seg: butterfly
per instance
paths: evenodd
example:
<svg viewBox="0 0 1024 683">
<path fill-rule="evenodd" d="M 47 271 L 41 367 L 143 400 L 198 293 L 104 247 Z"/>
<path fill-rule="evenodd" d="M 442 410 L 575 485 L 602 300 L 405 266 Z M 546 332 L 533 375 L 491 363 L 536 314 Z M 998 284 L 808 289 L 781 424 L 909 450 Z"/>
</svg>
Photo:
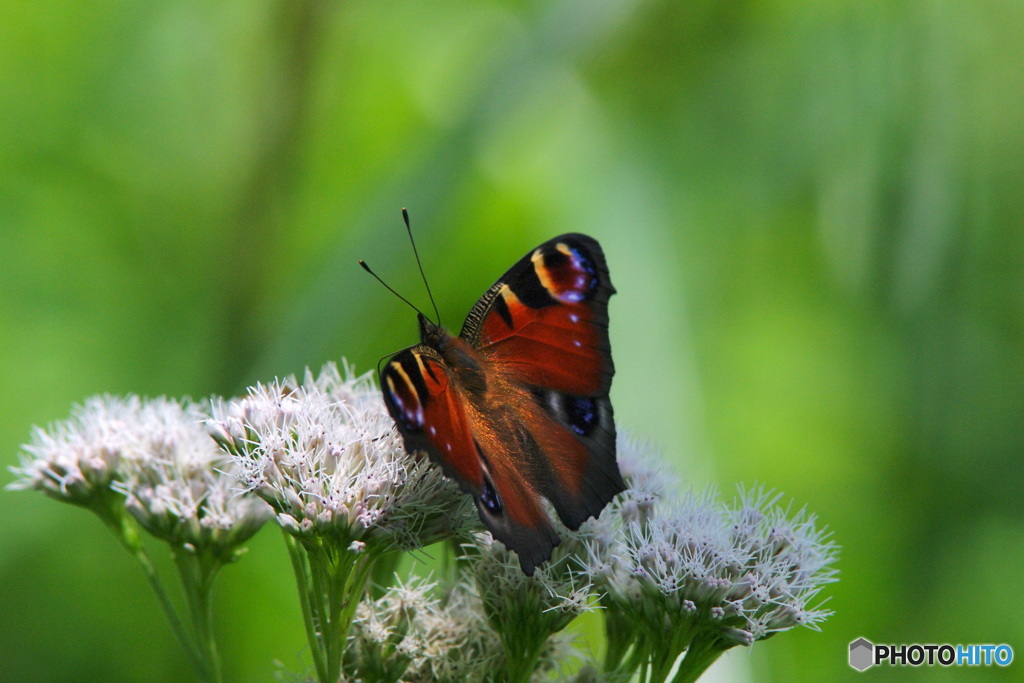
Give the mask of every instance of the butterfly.
<svg viewBox="0 0 1024 683">
<path fill-rule="evenodd" d="M 522 571 L 531 576 L 536 566 L 548 560 L 560 540 L 540 498 L 548 499 L 564 526 L 576 531 L 590 516 L 597 516 L 608 502 L 625 487 L 616 461 L 616 434 L 609 391 L 614 371 L 608 335 L 608 300 L 614 291 L 600 244 L 583 234 L 565 234 L 543 243 L 523 257 L 489 288 L 471 309 L 457 338 L 419 312 L 420 343 L 393 355 L 380 373 L 384 400 L 410 454 L 421 450 L 474 499 L 481 520 L 494 537 L 517 554 Z"/>
</svg>

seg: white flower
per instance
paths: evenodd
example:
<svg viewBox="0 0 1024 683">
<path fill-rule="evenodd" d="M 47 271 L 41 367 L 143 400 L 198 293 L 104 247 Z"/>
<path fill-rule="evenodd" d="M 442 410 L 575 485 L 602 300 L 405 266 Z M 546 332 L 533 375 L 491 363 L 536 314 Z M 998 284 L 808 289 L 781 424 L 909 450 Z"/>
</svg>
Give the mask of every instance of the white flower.
<svg viewBox="0 0 1024 683">
<path fill-rule="evenodd" d="M 629 485 L 624 495 L 633 500 L 641 507 L 651 507 L 657 500 L 674 495 L 681 485 L 680 479 L 670 471 L 663 458 L 649 442 L 634 438 L 621 429 L 617 432 L 617 460 L 620 472 Z"/>
<path fill-rule="evenodd" d="M 207 433 L 204 422 L 210 417 L 195 404 L 160 398 L 142 402 L 134 416 L 135 426 L 140 436 L 135 445 L 136 457 L 124 458 L 112 488 L 125 496 L 125 507 L 145 529 L 154 535 L 175 545 L 195 549 L 210 549 L 227 561 L 233 558 L 239 546 L 255 533 L 272 513 L 268 505 L 254 496 L 237 494 L 237 479 L 231 474 L 232 463 Z"/>
<path fill-rule="evenodd" d="M 749 645 L 774 633 L 798 625 L 814 628 L 832 612 L 822 609 L 817 597 L 823 586 L 835 580 L 836 547 L 829 539 L 830 534 L 816 526 L 814 517 L 802 510 L 794 516 L 776 505 L 781 496 L 758 488 L 741 492 L 736 504 L 725 505 L 711 487 L 700 493 L 688 491 L 681 498 L 672 495 L 664 477 L 642 463 L 649 461 L 628 444 L 619 443 L 620 461 L 627 487 L 592 524 L 582 568 L 603 595 L 607 641 L 606 668 L 628 677 L 642 661 L 650 662 L 652 681 L 665 679 L 679 655 L 685 651 L 678 675 L 692 681 L 724 651 L 737 645 Z"/>
<path fill-rule="evenodd" d="M 772 633 L 799 625 L 814 628 L 832 612 L 811 605 L 824 585 L 835 580 L 836 546 L 828 540 L 829 533 L 816 527 L 814 517 L 802 511 L 792 516 L 776 505 L 781 496 L 759 488 L 742 492 L 737 505 L 724 505 L 711 488 L 701 493 L 687 492 L 681 499 L 659 504 L 653 515 L 638 519 L 631 511 L 632 494 L 628 491 L 603 515 L 599 526 L 614 539 L 611 543 L 588 542 L 589 554 L 585 566 L 597 585 L 607 591 L 606 602 L 635 622 L 671 615 L 688 614 L 695 622 L 686 628 L 707 630 L 725 642 L 747 645 Z M 646 624 L 654 630 L 660 625 Z"/>
<path fill-rule="evenodd" d="M 401 680 L 405 682 L 484 680 L 494 676 L 503 666 L 500 644 L 481 613 L 479 600 L 467 591 L 464 584 L 457 584 L 454 590 L 443 596 L 435 583 L 415 577 L 408 582 L 391 587 L 381 598 L 360 603 L 346 647 L 343 680 Z"/>
<path fill-rule="evenodd" d="M 524 574 L 516 557 L 488 533 L 479 534 L 475 542 L 464 546 L 472 571 L 483 612 L 502 645 L 506 666 L 516 676 L 525 672 L 546 670 L 577 654 L 571 646 L 571 637 L 561 633 L 579 614 L 597 609 L 596 593 L 588 576 L 579 570 L 577 554 L 586 549 L 581 539 L 589 536 L 586 523 L 578 533 L 559 528 L 562 541 L 554 550 L 551 559 L 538 567 L 532 577 Z"/>
<path fill-rule="evenodd" d="M 11 469 L 19 478 L 7 486 L 12 489 L 36 489 L 63 501 L 89 506 L 106 494 L 123 458 L 133 457 L 137 440 L 142 436 L 136 418 L 143 402 L 137 397 L 96 396 L 86 400 L 84 404 L 74 406 L 69 419 L 51 424 L 46 430 L 35 426 L 30 444 L 24 445 L 20 465 Z"/>
<path fill-rule="evenodd" d="M 620 532 L 620 524 L 632 522 L 643 523 L 652 516 L 656 506 L 665 500 L 673 498 L 681 486 L 679 480 L 669 472 L 662 459 L 648 443 L 633 439 L 620 430 L 617 436 L 617 463 L 628 488 L 616 496 L 598 518 L 587 521 L 584 527 L 589 538 L 587 542 L 606 548 Z"/>
<path fill-rule="evenodd" d="M 246 398 L 215 404 L 209 431 L 230 455 L 242 485 L 268 501 L 277 513 L 279 523 L 298 537 L 331 535 L 346 538 L 346 548 L 353 540 L 382 542 L 387 547 L 410 549 L 459 533 L 473 518 L 471 503 L 425 459 L 408 456 L 370 374 L 355 378 L 347 368 L 344 378 L 332 362 L 315 377 L 308 370 L 303 384 L 291 378 L 251 388 Z"/>
<path fill-rule="evenodd" d="M 533 576 L 525 576 L 515 555 L 486 531 L 478 534 L 473 544 L 464 545 L 467 557 L 472 558 L 478 591 L 484 604 L 485 612 L 499 620 L 507 616 L 510 610 L 521 610 L 545 615 L 543 621 L 554 621 L 563 625 L 551 628 L 552 634 L 580 614 L 594 609 L 591 598 L 595 596 L 588 576 L 576 569 L 575 554 L 585 548 L 579 539 L 588 532 L 585 526 L 579 533 L 563 529 L 558 530 L 564 541 L 554 549 L 551 559 L 538 567 Z"/>
<path fill-rule="evenodd" d="M 106 516 L 114 510 L 113 491 L 124 496 L 124 506 L 150 533 L 179 546 L 217 546 L 230 551 L 254 533 L 268 516 L 269 510 L 260 500 L 239 497 L 230 488 L 236 480 L 219 472 L 230 464 L 204 429 L 205 414 L 194 404 L 162 398 L 96 396 L 73 408 L 70 417 L 45 429 L 36 428 L 19 467 L 11 469 L 20 476 L 9 488 L 40 490 L 57 499 L 93 508 Z"/>
</svg>

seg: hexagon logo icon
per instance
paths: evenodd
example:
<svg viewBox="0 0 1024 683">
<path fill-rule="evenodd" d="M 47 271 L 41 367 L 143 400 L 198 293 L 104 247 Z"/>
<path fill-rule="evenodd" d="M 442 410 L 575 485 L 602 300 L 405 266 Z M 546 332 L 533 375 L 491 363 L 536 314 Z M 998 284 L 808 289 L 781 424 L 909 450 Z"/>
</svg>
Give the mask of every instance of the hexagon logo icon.
<svg viewBox="0 0 1024 683">
<path fill-rule="evenodd" d="M 853 668 L 862 672 L 873 665 L 873 651 L 874 647 L 872 643 L 862 637 L 850 643 L 849 650 L 849 665 Z"/>
</svg>

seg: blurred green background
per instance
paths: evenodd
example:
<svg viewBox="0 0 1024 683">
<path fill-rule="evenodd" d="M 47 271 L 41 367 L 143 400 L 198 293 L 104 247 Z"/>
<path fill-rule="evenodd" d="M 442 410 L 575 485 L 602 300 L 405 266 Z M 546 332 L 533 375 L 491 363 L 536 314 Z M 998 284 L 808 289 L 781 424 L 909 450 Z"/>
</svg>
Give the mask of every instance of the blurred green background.
<svg viewBox="0 0 1024 683">
<path fill-rule="evenodd" d="M 427 306 L 398 210 L 407 205 L 443 320 L 456 331 L 476 297 L 529 248 L 562 231 L 585 231 L 602 241 L 619 294 L 611 303 L 616 415 L 622 428 L 652 441 L 690 484 L 716 483 L 731 497 L 737 482 L 766 483 L 818 514 L 844 548 L 823 633 L 793 632 L 730 655 L 717 667 L 719 680 L 828 681 L 856 676 L 846 663 L 849 641 L 1008 643 L 1024 658 L 1024 604 L 1015 585 L 1024 557 L 1024 4 L 1011 0 L 862 2 L 572 0 L 311 3 L 3 2 L 0 18 L 0 463 L 12 465 L 32 426 L 65 417 L 72 403 L 99 392 L 181 395 L 237 394 L 250 384 L 345 356 L 363 369 L 416 339 L 415 316 L 355 265 L 363 257 L 400 292 Z M 1 492 L 0 508 L 0 676 L 5 680 L 180 680 L 192 677 L 141 574 L 96 518 L 33 493 Z M 272 680 L 277 661 L 292 671 L 308 661 L 291 572 L 277 532 L 268 526 L 220 580 L 217 619 L 228 680 Z M 1022 679 L 1020 661 L 1003 671 L 874 670 L 874 679 Z"/>
</svg>

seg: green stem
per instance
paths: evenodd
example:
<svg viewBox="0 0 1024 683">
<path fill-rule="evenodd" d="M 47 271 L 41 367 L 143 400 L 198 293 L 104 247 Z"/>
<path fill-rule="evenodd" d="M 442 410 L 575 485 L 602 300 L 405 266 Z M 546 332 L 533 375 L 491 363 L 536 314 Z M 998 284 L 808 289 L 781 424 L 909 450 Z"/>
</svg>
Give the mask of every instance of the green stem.
<svg viewBox="0 0 1024 683">
<path fill-rule="evenodd" d="M 509 681 L 512 683 L 529 683 L 536 667 L 536 663 L 544 644 L 543 640 L 529 651 L 524 653 L 520 656 L 511 656 L 507 657 L 507 663 L 509 671 Z"/>
<path fill-rule="evenodd" d="M 305 552 L 296 539 L 286 530 L 282 529 L 286 546 L 289 552 L 297 585 L 306 633 L 317 676 L 320 681 L 328 681 L 327 668 L 323 656 L 323 650 L 317 630 L 317 624 L 314 618 L 314 610 L 315 602 L 310 585 L 310 569 Z"/>
<path fill-rule="evenodd" d="M 144 549 L 138 532 L 122 505 L 93 508 L 94 511 L 114 534 L 122 545 L 137 561 L 156 596 L 174 635 L 195 669 L 203 676 L 204 670 L 203 659 L 185 628 L 158 576 L 154 566 Z"/>
<path fill-rule="evenodd" d="M 326 583 L 328 608 L 326 621 L 324 625 L 327 668 L 329 679 L 323 683 L 337 681 L 340 675 L 343 651 L 343 640 L 340 632 L 342 613 L 344 606 L 345 589 L 351 565 L 343 553 L 334 566 L 324 567 L 330 570 Z"/>
<path fill-rule="evenodd" d="M 658 643 L 658 647 L 649 649 L 650 660 L 651 680 L 660 683 L 668 681 L 676 662 L 684 651 L 689 652 L 696 641 L 704 642 L 708 638 L 701 638 L 694 629 L 693 623 L 684 612 L 678 612 L 673 621 L 675 628 L 668 633 L 649 631 L 645 637 L 652 643 Z"/>
<path fill-rule="evenodd" d="M 606 639 L 606 648 L 603 666 L 605 672 L 614 672 L 624 674 L 632 674 L 636 669 L 638 664 L 632 662 L 627 668 L 623 662 L 631 650 L 634 654 L 640 647 L 635 641 L 635 630 L 614 604 L 606 604 L 604 612 L 604 628 Z M 624 634 L 630 634 L 626 638 Z"/>
<path fill-rule="evenodd" d="M 652 681 L 666 681 L 672 669 L 682 650 L 676 646 L 673 641 L 662 648 L 658 648 L 655 655 L 651 661 L 651 669 Z"/>
<path fill-rule="evenodd" d="M 358 605 L 366 593 L 367 584 L 378 556 L 370 553 L 355 554 L 348 550 L 348 544 L 322 538 L 312 539 L 308 542 L 298 542 L 288 532 L 284 532 L 296 579 L 308 640 L 318 679 L 323 683 L 335 683 L 340 677 L 348 633 Z"/>
<path fill-rule="evenodd" d="M 337 594 L 340 588 L 336 585 L 341 572 L 330 552 L 321 547 L 311 550 L 307 556 L 310 566 L 314 598 L 313 607 L 318 619 L 319 646 L 321 650 L 321 656 L 325 664 L 326 678 L 320 683 L 332 683 L 338 680 L 341 666 L 341 655 L 336 635 L 339 611 L 335 606 L 338 601 Z"/>
<path fill-rule="evenodd" d="M 691 643 L 671 683 L 691 683 L 697 680 L 718 657 L 725 651 L 714 638 L 695 638 Z"/>
<path fill-rule="evenodd" d="M 649 647 L 641 647 L 640 641 L 635 641 L 633 647 L 625 664 L 621 664 L 613 671 L 626 675 L 631 675 L 636 671 L 641 670 L 640 682 L 646 679 L 645 678 L 650 659 L 651 651 Z"/>
<path fill-rule="evenodd" d="M 386 592 L 395 582 L 396 571 L 399 563 L 402 557 L 401 553 L 395 552 L 386 555 L 377 559 L 373 564 L 373 568 L 370 577 L 370 582 L 371 598 L 378 599 L 383 596 Z"/>
<path fill-rule="evenodd" d="M 222 679 L 220 660 L 213 629 L 212 592 L 215 579 L 222 565 L 216 558 L 208 555 L 199 555 L 176 547 L 174 554 L 191 615 L 196 647 L 199 655 L 203 661 L 203 679 L 211 683 L 220 683 Z"/>
<path fill-rule="evenodd" d="M 329 633 L 328 641 L 328 674 L 331 682 L 337 681 L 340 676 L 342 660 L 349 630 L 359 603 L 365 595 L 366 587 L 376 559 L 367 553 L 354 555 L 343 549 L 331 577 Z"/>
</svg>

